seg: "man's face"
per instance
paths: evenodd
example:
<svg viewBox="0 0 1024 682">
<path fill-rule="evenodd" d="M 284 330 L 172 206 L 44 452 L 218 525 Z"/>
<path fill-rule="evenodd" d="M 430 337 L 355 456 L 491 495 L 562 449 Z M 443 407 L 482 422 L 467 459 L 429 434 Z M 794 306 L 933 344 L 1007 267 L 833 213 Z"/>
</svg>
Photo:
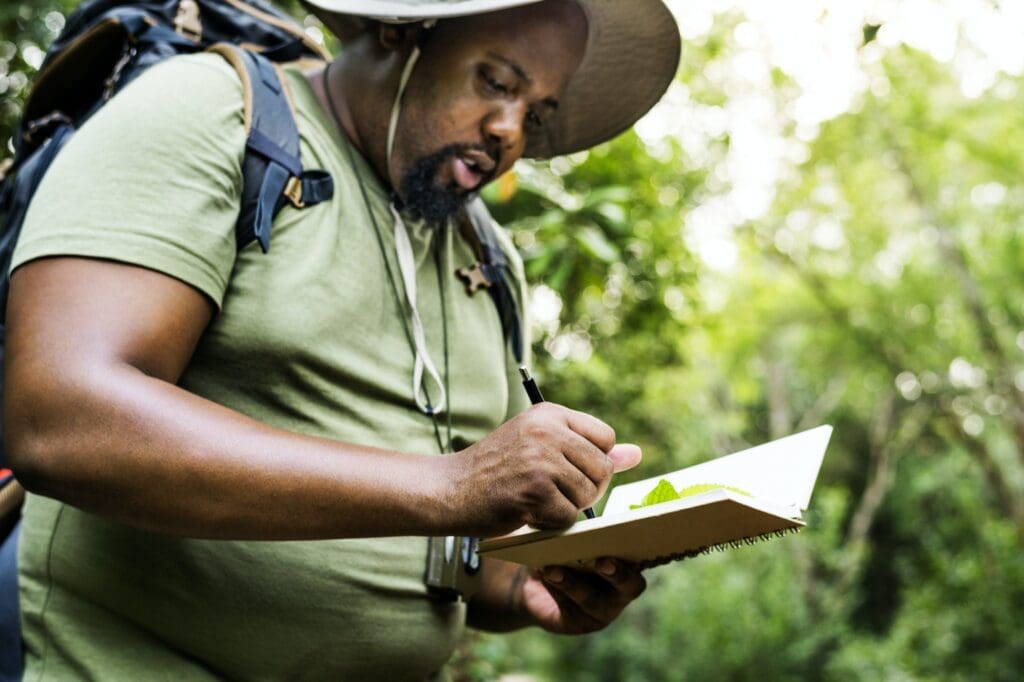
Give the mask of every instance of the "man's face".
<svg viewBox="0 0 1024 682">
<path fill-rule="evenodd" d="M 542 3 L 484 15 L 441 21 L 427 39 L 404 97 L 389 174 L 408 210 L 431 223 L 441 223 L 453 215 L 469 196 L 506 171 L 522 156 L 530 135 L 540 135 L 583 56 L 587 35 L 586 18 L 574 1 L 550 0 Z"/>
</svg>

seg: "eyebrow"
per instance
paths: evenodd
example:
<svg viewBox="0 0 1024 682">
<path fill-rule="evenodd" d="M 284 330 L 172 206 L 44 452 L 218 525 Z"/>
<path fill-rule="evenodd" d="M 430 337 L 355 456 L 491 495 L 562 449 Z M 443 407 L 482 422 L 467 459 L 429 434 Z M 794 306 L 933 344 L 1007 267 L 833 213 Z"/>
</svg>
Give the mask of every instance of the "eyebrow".
<svg viewBox="0 0 1024 682">
<path fill-rule="evenodd" d="M 500 54 L 493 52 L 488 52 L 488 56 L 496 60 L 501 62 L 507 66 L 521 79 L 529 85 L 533 85 L 533 81 L 521 67 L 515 62 Z M 556 110 L 560 107 L 558 100 L 552 97 L 548 97 L 541 101 L 552 110 Z"/>
</svg>

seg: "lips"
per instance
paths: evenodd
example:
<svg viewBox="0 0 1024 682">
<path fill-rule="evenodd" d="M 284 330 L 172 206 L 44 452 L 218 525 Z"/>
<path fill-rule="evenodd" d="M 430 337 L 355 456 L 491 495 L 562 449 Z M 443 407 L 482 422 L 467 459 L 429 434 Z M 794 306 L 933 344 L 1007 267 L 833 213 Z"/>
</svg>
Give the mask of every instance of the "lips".
<svg viewBox="0 0 1024 682">
<path fill-rule="evenodd" d="M 471 191 L 476 189 L 488 178 L 492 175 L 496 167 L 496 162 L 490 155 L 483 151 L 470 149 L 463 151 L 455 155 L 452 160 L 452 176 L 456 184 L 464 190 Z"/>
</svg>

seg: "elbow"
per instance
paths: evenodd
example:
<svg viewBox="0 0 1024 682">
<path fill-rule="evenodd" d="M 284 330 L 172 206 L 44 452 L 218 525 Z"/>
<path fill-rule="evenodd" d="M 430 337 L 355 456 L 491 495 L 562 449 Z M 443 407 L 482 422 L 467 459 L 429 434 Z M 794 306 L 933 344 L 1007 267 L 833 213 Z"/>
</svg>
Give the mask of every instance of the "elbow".
<svg viewBox="0 0 1024 682">
<path fill-rule="evenodd" d="M 23 415 L 10 414 L 15 411 L 5 409 L 4 414 L 2 434 L 3 439 L 3 455 L 6 466 L 12 470 L 20 484 L 27 490 L 36 493 L 46 494 L 49 490 L 48 482 L 52 477 L 51 472 L 53 468 L 50 463 L 54 458 L 44 435 L 24 423 Z"/>
<path fill-rule="evenodd" d="M 7 467 L 11 469 L 22 486 L 32 492 L 52 496 L 60 484 L 61 471 L 66 468 L 66 452 L 61 452 L 66 446 L 66 439 L 61 437 L 53 426 L 69 420 L 54 420 L 49 415 L 53 414 L 52 401 L 42 400 L 28 391 L 20 390 L 16 383 L 4 386 L 2 432 L 3 457 Z M 60 466 L 61 460 L 65 460 L 65 467 Z"/>
</svg>

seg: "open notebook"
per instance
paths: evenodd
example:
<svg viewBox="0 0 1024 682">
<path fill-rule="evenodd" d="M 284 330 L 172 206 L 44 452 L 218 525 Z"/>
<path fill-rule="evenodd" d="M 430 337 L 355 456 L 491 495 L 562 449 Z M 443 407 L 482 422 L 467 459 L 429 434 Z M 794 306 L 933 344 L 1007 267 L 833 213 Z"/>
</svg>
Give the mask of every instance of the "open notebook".
<svg viewBox="0 0 1024 682">
<path fill-rule="evenodd" d="M 613 488 L 601 517 L 580 521 L 565 531 L 538 531 L 525 527 L 506 536 L 482 540 L 479 551 L 482 555 L 538 567 L 549 565 L 586 565 L 601 557 L 617 557 L 649 566 L 715 549 L 751 542 L 802 528 L 801 512 L 807 508 L 833 427 L 823 426 L 663 475 Z M 724 486 L 672 501 L 633 509 L 664 479 L 678 490 L 697 485 Z"/>
</svg>

